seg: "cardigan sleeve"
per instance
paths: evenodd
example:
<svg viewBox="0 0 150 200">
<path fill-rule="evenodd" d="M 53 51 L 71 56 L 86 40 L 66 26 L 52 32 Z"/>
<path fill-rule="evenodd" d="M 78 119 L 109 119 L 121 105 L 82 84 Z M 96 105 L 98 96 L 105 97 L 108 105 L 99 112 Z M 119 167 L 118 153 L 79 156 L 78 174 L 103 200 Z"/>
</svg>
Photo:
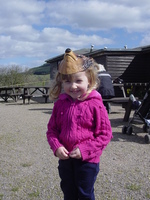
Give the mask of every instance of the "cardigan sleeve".
<svg viewBox="0 0 150 200">
<path fill-rule="evenodd" d="M 55 106 L 55 104 L 53 110 L 53 111 L 50 119 L 47 126 L 47 130 L 46 134 L 47 136 L 47 140 L 50 146 L 53 151 L 54 155 L 56 151 L 59 147 L 64 146 L 60 143 L 59 139 L 59 135 L 60 131 L 59 132 L 58 127 L 56 121 L 57 112 L 55 111 L 57 110 Z"/>
<path fill-rule="evenodd" d="M 91 159 L 91 158 L 93 159 L 99 157 L 102 153 L 102 152 L 110 141 L 112 137 L 112 133 L 111 124 L 109 120 L 107 112 L 105 108 L 101 103 L 97 108 L 96 107 L 94 113 L 95 123 L 95 129 L 93 135 L 94 133 L 94 137 L 95 138 L 84 141 L 76 146 L 78 146 L 81 152 L 82 158 L 82 160 L 87 161 Z"/>
</svg>

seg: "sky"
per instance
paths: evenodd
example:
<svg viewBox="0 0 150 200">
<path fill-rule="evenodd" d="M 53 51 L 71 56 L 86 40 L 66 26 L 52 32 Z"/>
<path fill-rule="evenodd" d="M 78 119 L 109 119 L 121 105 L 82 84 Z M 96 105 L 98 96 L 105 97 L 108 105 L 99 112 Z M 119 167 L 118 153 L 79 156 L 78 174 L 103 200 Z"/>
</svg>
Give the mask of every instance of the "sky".
<svg viewBox="0 0 150 200">
<path fill-rule="evenodd" d="M 8 67 L 13 65 L 17 65 L 21 67 L 30 68 L 39 66 L 44 64 L 46 60 L 64 53 L 66 48 L 70 48 L 73 50 L 77 50 L 85 48 L 90 48 L 93 44 L 95 49 L 103 49 L 104 47 L 116 49 L 123 49 L 126 44 L 128 49 L 137 47 L 150 45 L 150 0 L 80 0 L 4 0 L 0 0 L 0 67 Z"/>
</svg>

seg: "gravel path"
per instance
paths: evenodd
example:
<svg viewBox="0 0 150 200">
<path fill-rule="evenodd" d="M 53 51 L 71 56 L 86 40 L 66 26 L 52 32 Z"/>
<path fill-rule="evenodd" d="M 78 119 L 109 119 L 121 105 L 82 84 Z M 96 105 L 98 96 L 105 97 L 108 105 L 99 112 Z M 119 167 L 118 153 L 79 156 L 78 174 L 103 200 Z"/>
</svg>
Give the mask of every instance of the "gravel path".
<svg viewBox="0 0 150 200">
<path fill-rule="evenodd" d="M 38 104 L 34 102 L 24 105 L 19 101 L 16 103 L 10 101 L 9 103 L 0 102 L 0 172 L 0 200 L 58 200 L 63 199 L 63 196 L 59 186 L 59 177 L 57 171 L 58 162 L 57 158 L 53 156 L 52 152 L 49 147 L 46 138 L 46 128 L 54 104 Z M 144 142 L 144 134 L 142 131 L 142 125 L 136 126 L 134 130 L 138 133 L 137 135 L 129 136 L 121 134 L 122 127 L 125 123 L 123 122 L 124 110 L 121 106 L 112 105 L 112 112 L 109 116 L 112 126 L 114 136 L 111 142 L 103 153 L 101 160 L 100 171 L 95 186 L 95 190 L 96 200 L 145 200 L 150 199 L 150 145 Z"/>
</svg>

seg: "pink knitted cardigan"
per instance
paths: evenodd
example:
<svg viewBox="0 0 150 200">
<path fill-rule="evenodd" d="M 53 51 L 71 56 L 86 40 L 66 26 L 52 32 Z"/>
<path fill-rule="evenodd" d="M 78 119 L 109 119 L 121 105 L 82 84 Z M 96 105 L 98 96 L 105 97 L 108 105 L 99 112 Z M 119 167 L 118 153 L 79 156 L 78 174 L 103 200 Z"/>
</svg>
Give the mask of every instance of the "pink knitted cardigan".
<svg viewBox="0 0 150 200">
<path fill-rule="evenodd" d="M 54 154 L 59 147 L 64 146 L 70 153 L 76 146 L 80 149 L 83 161 L 94 163 L 98 163 L 100 160 L 100 156 L 102 152 L 107 145 L 110 141 L 112 137 L 112 131 L 110 122 L 108 116 L 107 112 L 103 104 L 101 96 L 96 90 L 93 90 L 84 101 L 79 101 L 77 100 L 74 102 L 71 97 L 66 94 L 61 94 L 57 102 L 55 102 L 52 115 L 47 126 L 48 130 L 47 131 L 47 139 L 50 146 L 54 153 Z"/>
</svg>

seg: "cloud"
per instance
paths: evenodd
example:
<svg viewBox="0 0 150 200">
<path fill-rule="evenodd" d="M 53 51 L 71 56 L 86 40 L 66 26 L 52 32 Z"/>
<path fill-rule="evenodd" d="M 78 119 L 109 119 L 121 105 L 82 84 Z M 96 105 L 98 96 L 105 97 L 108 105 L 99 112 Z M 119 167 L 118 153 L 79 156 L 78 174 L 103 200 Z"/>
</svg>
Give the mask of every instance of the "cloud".
<svg viewBox="0 0 150 200">
<path fill-rule="evenodd" d="M 44 40 L 46 44 L 47 42 L 49 46 L 59 47 L 64 46 L 74 46 L 74 48 L 78 48 L 82 46 L 85 47 L 85 46 L 89 46 L 89 44 L 93 43 L 97 43 L 97 45 L 101 45 L 114 43 L 113 42 L 112 40 L 107 38 L 103 38 L 99 36 L 92 34 L 94 35 L 76 34 L 70 32 L 70 31 L 58 28 L 44 28 L 41 34 L 41 39 L 39 40 L 43 41 Z"/>
<path fill-rule="evenodd" d="M 0 17 L 1 15 L 0 22 L 0 26 L 6 26 L 10 27 L 11 26 L 15 26 L 25 24 L 39 24 L 41 21 L 44 15 L 44 12 L 43 14 L 46 5 L 44 1 L 29 0 L 23 1 L 25 0 L 16 0 L 6 1 L 0 0 L 0 6 L 1 4 L 0 10 L 1 12 Z"/>
<path fill-rule="evenodd" d="M 53 0 L 48 1 L 44 0 L 16 0 L 6 1 L 0 0 L 0 58 L 0 64 L 17 61 L 21 65 L 27 64 L 31 66 L 43 64 L 45 60 L 59 54 L 63 53 L 67 47 L 74 49 L 89 48 L 92 43 L 95 48 L 102 48 L 105 46 L 112 47 L 122 46 L 126 44 L 130 46 L 145 44 L 149 44 L 150 18 L 150 0 L 132 0 L 134 1 L 126 0 L 101 0 L 103 1 L 95 0 L 77 0 L 79 1 L 72 0 L 68 1 L 68 0 L 59 1 Z"/>
<path fill-rule="evenodd" d="M 149 33 L 145 35 L 144 36 L 140 43 L 141 46 L 145 46 L 150 44 L 150 33 Z"/>
<path fill-rule="evenodd" d="M 70 1 L 70 3 L 67 1 L 56 1 L 55 5 L 51 0 L 48 7 L 50 23 L 54 24 L 63 25 L 70 25 L 74 29 L 79 29 L 87 31 L 91 30 L 94 31 L 106 30 L 114 28 L 124 28 L 131 32 L 136 31 L 143 31 L 150 27 L 150 23 L 148 22 L 150 15 L 150 3 L 148 0 L 142 1 L 128 1 L 108 1 L 110 0 L 102 1 L 95 0 L 89 1 L 82 1 Z"/>
</svg>

